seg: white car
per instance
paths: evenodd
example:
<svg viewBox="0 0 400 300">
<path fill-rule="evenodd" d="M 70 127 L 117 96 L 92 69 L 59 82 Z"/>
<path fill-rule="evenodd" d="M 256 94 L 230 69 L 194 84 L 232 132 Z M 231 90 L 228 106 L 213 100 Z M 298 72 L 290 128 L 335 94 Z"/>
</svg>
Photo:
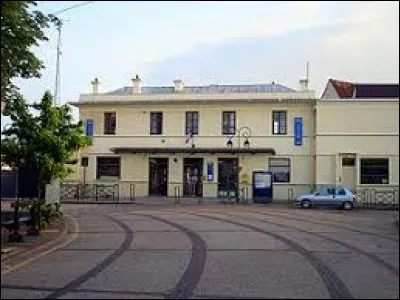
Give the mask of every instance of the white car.
<svg viewBox="0 0 400 300">
<path fill-rule="evenodd" d="M 309 208 L 313 206 L 335 206 L 340 207 L 346 210 L 350 210 L 353 209 L 355 199 L 355 195 L 348 188 L 344 186 L 324 186 L 319 188 L 314 192 L 310 194 L 306 194 L 298 196 L 295 200 L 295 203 L 303 208 Z"/>
</svg>

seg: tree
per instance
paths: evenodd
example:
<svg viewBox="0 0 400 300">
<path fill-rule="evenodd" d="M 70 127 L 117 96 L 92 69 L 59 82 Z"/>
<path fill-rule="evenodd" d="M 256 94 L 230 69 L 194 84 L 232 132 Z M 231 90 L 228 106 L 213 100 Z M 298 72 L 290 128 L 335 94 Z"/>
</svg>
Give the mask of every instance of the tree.
<svg viewBox="0 0 400 300">
<path fill-rule="evenodd" d="M 44 197 L 45 185 L 58 178 L 62 179 L 72 172 L 71 164 L 76 162 L 75 156 L 78 150 L 83 148 L 89 145 L 90 139 L 83 134 L 83 127 L 82 120 L 74 124 L 69 105 L 65 105 L 57 107 L 52 106 L 52 95 L 48 90 L 44 95 L 40 103 L 28 104 L 20 94 L 17 98 L 6 107 L 7 113 L 11 119 L 11 123 L 9 127 L 1 133 L 5 136 L 1 141 L 1 154 L 4 160 L 8 165 L 17 167 L 21 170 L 32 172 L 38 176 L 38 185 L 39 197 Z M 36 117 L 30 108 L 32 108 L 38 113 Z"/>
<path fill-rule="evenodd" d="M 46 15 L 39 11 L 29 11 L 38 4 L 34 1 L 1 1 L 1 91 L 2 113 L 4 103 L 9 103 L 19 97 L 18 92 L 18 88 L 12 84 L 12 79 L 20 77 L 25 79 L 35 77 L 40 77 L 40 71 L 44 68 L 43 63 L 32 51 L 32 46 L 37 46 L 39 42 L 48 40 L 43 30 L 48 28 L 51 22 L 59 23 L 60 22 L 57 18 L 50 14 Z"/>
</svg>

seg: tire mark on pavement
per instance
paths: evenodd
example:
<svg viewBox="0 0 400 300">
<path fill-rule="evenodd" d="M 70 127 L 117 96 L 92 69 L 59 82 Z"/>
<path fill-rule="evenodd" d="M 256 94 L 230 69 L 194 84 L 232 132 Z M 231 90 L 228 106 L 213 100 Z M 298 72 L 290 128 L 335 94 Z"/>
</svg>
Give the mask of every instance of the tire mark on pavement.
<svg viewBox="0 0 400 300">
<path fill-rule="evenodd" d="M 310 217 L 312 215 L 313 220 L 322 221 L 327 221 L 332 222 L 335 224 L 344 224 L 350 226 L 357 226 L 362 225 L 363 227 L 367 227 L 374 230 L 378 229 L 383 230 L 387 230 L 387 227 L 379 225 L 372 225 L 366 220 L 361 215 L 361 222 L 349 222 L 349 220 L 344 220 L 336 218 L 348 215 L 347 213 L 351 214 L 351 212 L 335 208 L 323 209 L 314 208 L 312 213 L 310 210 L 298 209 L 297 207 L 291 206 L 286 207 L 294 216 L 306 218 Z M 280 208 L 269 208 L 265 211 L 271 212 L 275 212 L 279 214 L 286 213 Z M 356 220 L 359 221 L 359 219 Z"/>
<path fill-rule="evenodd" d="M 115 222 L 124 229 L 125 234 L 125 238 L 121 246 L 110 255 L 97 265 L 87 272 L 77 278 L 63 287 L 58 289 L 54 292 L 50 294 L 43 299 L 55 299 L 60 297 L 64 295 L 69 292 L 73 291 L 78 287 L 91 278 L 97 275 L 117 259 L 127 250 L 128 250 L 132 243 L 133 239 L 133 231 L 124 223 L 112 217 L 108 216 L 108 218 Z"/>
<path fill-rule="evenodd" d="M 104 293 L 112 295 L 113 299 L 117 299 L 118 295 L 128 295 L 132 296 L 132 299 L 136 299 L 133 297 L 143 296 L 147 296 L 152 298 L 156 296 L 158 300 L 167 296 L 165 293 L 149 292 L 141 291 L 121 290 L 89 289 L 77 289 L 71 292 L 74 293 Z M 205 295 L 201 294 L 197 294 L 193 296 L 201 299 L 247 299 L 265 299 L 265 297 L 245 297 L 241 296 L 241 297 L 229 295 L 226 296 L 222 295 L 213 295 L 209 294 Z M 5 285 L 4 289 L 16 290 L 37 291 L 42 292 L 53 291 L 56 289 L 47 287 L 27 286 L 9 285 Z M 278 298 L 274 297 L 274 299 L 287 299 L 285 298 Z"/>
<path fill-rule="evenodd" d="M 363 234 L 372 236 L 377 237 L 391 241 L 398 242 L 399 242 L 399 239 L 394 237 L 388 236 L 387 235 L 383 236 L 379 234 L 361 230 L 357 229 L 347 226 L 338 224 L 334 221 L 330 223 L 323 223 L 326 221 L 320 222 L 308 219 L 293 216 L 283 215 L 285 214 L 266 212 L 268 213 L 263 213 L 251 211 L 251 212 L 266 216 L 279 217 L 283 217 L 290 220 L 295 220 L 308 223 L 325 226 L 329 226 L 334 228 L 338 228 L 350 230 L 350 231 Z"/>
<path fill-rule="evenodd" d="M 393 274 L 399 277 L 399 269 L 388 263 L 373 253 L 367 252 L 352 245 L 344 242 L 338 239 L 324 235 L 323 234 L 309 231 L 293 226 L 281 224 L 267 220 L 260 219 L 248 218 L 248 219 L 261 221 L 261 222 L 274 225 L 277 225 L 285 228 L 292 229 L 311 235 L 316 236 L 321 238 L 338 244 L 346 248 L 351 250 L 356 253 L 363 255 L 367 257 L 373 261 L 383 266 Z M 227 215 L 238 216 L 232 213 L 224 213 Z M 261 215 L 265 215 L 264 214 L 253 212 L 250 213 Z"/>
<path fill-rule="evenodd" d="M 177 223 L 172 222 L 156 216 L 144 214 L 140 214 L 134 213 L 133 215 L 145 216 L 152 219 L 165 223 L 178 229 L 183 232 L 188 236 L 192 243 L 191 258 L 189 263 L 184 273 L 174 288 L 166 295 L 166 299 L 186 299 L 192 296 L 195 288 L 200 280 L 202 274 L 205 266 L 206 258 L 206 242 L 194 231 Z"/>
<path fill-rule="evenodd" d="M 276 239 L 281 241 L 288 245 L 299 253 L 308 260 L 320 276 L 324 283 L 332 299 L 353 299 L 352 295 L 340 278 L 321 260 L 315 255 L 300 245 L 294 242 L 287 238 L 272 232 L 267 231 L 262 229 L 255 226 L 250 225 L 230 220 L 213 216 L 201 214 L 197 214 L 189 213 L 200 217 L 212 219 L 228 223 L 250 229 L 256 232 L 271 236 Z"/>
</svg>

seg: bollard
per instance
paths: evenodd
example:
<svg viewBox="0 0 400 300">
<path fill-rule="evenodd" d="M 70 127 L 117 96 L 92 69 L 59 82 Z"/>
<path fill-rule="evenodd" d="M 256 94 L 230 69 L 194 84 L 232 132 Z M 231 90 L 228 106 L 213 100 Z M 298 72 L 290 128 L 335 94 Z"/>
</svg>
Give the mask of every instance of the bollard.
<svg viewBox="0 0 400 300">
<path fill-rule="evenodd" d="M 179 204 L 180 202 L 180 197 L 179 199 L 180 193 L 180 188 L 179 186 L 175 186 L 174 189 L 175 204 Z"/>
<path fill-rule="evenodd" d="M 130 187 L 130 199 L 134 204 L 135 202 L 135 184 L 131 184 Z"/>
</svg>

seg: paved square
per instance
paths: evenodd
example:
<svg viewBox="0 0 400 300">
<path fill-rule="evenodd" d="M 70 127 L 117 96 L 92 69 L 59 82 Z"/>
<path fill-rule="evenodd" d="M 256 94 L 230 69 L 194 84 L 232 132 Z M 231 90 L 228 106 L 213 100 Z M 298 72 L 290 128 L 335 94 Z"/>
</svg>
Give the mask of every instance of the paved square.
<svg viewBox="0 0 400 300">
<path fill-rule="evenodd" d="M 399 212 L 371 211 L 303 210 L 276 206 L 204 204 L 194 205 L 173 205 L 90 205 L 64 205 L 64 210 L 74 216 L 80 225 L 78 237 L 68 245 L 38 259 L 15 271 L 2 276 L 1 298 L 8 298 L 122 298 L 209 298 L 343 298 L 399 299 L 399 229 L 393 223 L 399 216 Z"/>
</svg>

